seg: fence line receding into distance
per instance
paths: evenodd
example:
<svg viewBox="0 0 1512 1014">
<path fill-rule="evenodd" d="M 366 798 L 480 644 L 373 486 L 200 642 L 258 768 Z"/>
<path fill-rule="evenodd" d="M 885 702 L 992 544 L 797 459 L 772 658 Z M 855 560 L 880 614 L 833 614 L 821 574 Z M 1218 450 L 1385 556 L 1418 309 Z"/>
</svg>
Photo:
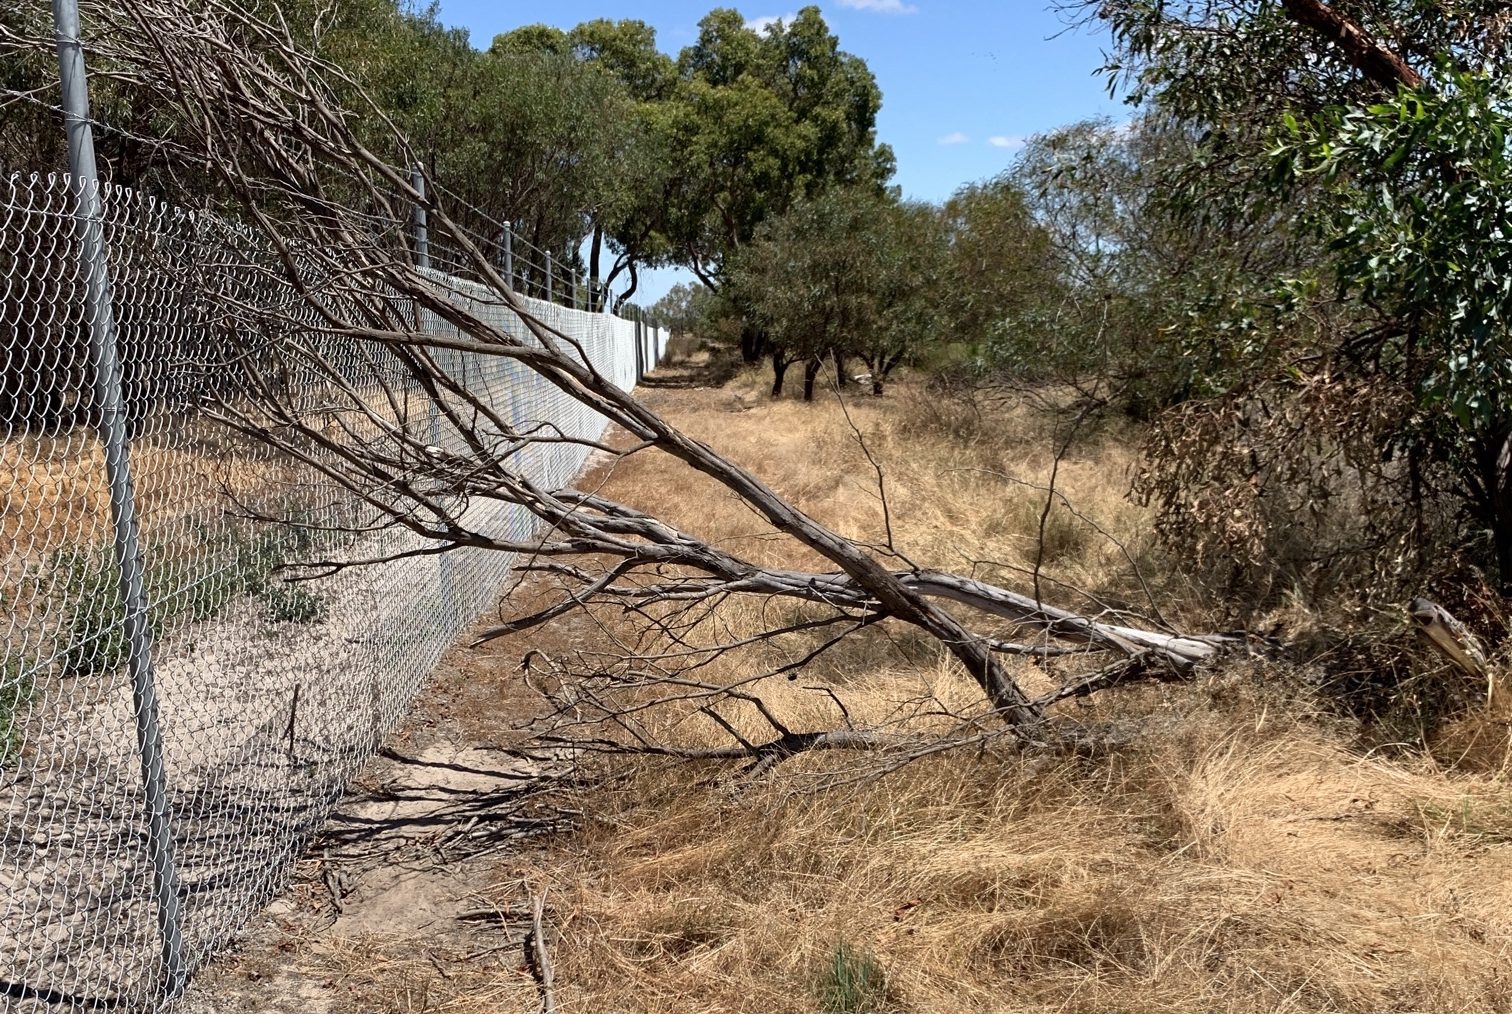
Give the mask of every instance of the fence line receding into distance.
<svg viewBox="0 0 1512 1014">
<path fill-rule="evenodd" d="M 218 424 L 202 408 L 209 393 L 228 398 L 211 291 L 240 301 L 298 303 L 278 287 L 252 240 L 224 221 L 63 174 L 0 178 L 0 662 L 0 1008 L 10 1010 L 160 1009 L 285 881 L 292 863 L 357 770 L 408 707 L 443 651 L 505 588 L 513 561 L 503 553 L 464 549 L 346 570 L 314 580 L 286 583 L 277 566 L 311 556 L 390 557 L 416 545 L 417 537 L 392 527 L 365 531 L 363 507 L 354 496 Z M 130 469 L 150 660 L 127 630 L 116 522 L 124 487 L 110 483 L 111 448 L 88 339 L 101 311 L 91 299 L 87 239 L 80 227 L 80 194 L 98 199 L 119 367 L 116 384 Z M 519 431 L 545 425 L 569 438 L 597 439 L 605 419 L 506 357 L 438 350 L 435 361 Z M 525 311 L 575 341 L 594 368 L 628 390 L 663 355 L 667 334 L 615 316 L 519 297 Z M 427 394 L 361 342 L 316 337 L 352 391 L 382 390 L 389 421 L 443 445 L 460 437 L 440 424 Z M 133 672 L 153 680 L 167 842 L 153 842 Z M 569 441 L 532 443 L 521 451 L 533 478 L 546 489 L 569 484 L 583 466 L 588 449 Z M 439 284 L 473 314 L 530 343 L 529 329 L 486 287 L 435 271 Z M 481 502 L 468 507 L 468 523 L 528 539 L 534 522 L 514 504 Z M 313 414 L 324 410 L 321 382 L 278 377 Z M 256 519 L 293 514 L 312 522 L 312 529 Z M 446 335 L 446 324 L 422 312 L 420 329 Z M 160 903 L 166 883 L 178 909 Z"/>
</svg>

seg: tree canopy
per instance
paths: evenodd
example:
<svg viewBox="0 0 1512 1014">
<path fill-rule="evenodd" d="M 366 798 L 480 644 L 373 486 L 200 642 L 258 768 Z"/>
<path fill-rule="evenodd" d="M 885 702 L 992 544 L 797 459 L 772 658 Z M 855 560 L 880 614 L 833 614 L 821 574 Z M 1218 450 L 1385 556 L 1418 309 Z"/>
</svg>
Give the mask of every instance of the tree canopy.
<svg viewBox="0 0 1512 1014">
<path fill-rule="evenodd" d="M 1469 528 L 1451 546 L 1491 549 L 1503 582 L 1512 581 L 1512 412 L 1507 329 L 1512 250 L 1504 237 L 1507 223 L 1508 19 L 1502 3 L 1401 0 L 1205 0 L 1177 5 L 1127 0 L 1091 0 L 1077 5 L 1108 23 L 1119 49 L 1108 70 L 1146 107 L 1182 123 L 1194 141 L 1187 155 L 1163 171 L 1169 206 L 1192 219 L 1215 207 L 1226 221 L 1256 223 L 1287 242 L 1262 244 L 1266 257 L 1236 259 L 1248 277 L 1225 279 L 1222 312 L 1204 317 L 1215 361 L 1203 364 L 1197 394 L 1255 421 L 1251 432 L 1275 431 L 1275 400 L 1294 403 L 1296 413 L 1315 413 L 1309 432 L 1371 447 L 1377 459 L 1358 466 L 1382 478 L 1389 502 L 1375 501 L 1367 523 L 1386 516 L 1397 562 L 1440 552 L 1428 537 L 1437 499 L 1459 504 Z M 1192 508 L 1194 475 L 1164 487 L 1167 505 Z M 1295 443 L 1278 439 L 1269 453 L 1254 436 L 1250 453 L 1263 473 L 1267 453 L 1295 456 Z"/>
<path fill-rule="evenodd" d="M 834 353 L 855 354 L 870 366 L 877 394 L 885 378 L 911 351 L 938 336 L 936 316 L 943 279 L 946 249 L 943 223 L 936 208 L 900 202 L 895 196 L 870 190 L 834 189 L 797 201 L 787 212 L 764 223 L 751 243 L 742 249 L 731 271 L 733 295 L 739 304 L 748 307 L 771 337 L 775 393 L 780 393 L 785 369 L 793 362 L 807 363 L 805 397 L 811 399 L 818 366 Z"/>
</svg>

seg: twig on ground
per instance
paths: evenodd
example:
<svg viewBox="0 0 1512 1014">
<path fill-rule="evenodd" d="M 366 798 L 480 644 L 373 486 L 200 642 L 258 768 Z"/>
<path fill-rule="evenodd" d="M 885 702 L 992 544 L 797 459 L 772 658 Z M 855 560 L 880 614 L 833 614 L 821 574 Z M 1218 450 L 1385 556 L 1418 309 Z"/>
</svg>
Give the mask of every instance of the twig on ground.
<svg viewBox="0 0 1512 1014">
<path fill-rule="evenodd" d="M 542 1014 L 555 1014 L 556 1008 L 553 983 L 554 972 L 544 934 L 543 919 L 546 891 L 539 894 L 531 893 L 532 926 L 524 941 L 525 959 L 531 973 L 536 980 L 540 996 Z"/>
</svg>

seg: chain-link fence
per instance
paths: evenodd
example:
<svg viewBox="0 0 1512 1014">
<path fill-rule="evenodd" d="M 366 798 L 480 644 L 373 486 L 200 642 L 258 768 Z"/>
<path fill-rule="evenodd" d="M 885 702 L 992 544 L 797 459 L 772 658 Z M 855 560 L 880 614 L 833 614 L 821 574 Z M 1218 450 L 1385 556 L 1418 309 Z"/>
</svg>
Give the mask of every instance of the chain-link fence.
<svg viewBox="0 0 1512 1014">
<path fill-rule="evenodd" d="M 231 227 L 118 189 L 100 190 L 120 368 L 115 382 L 129 454 L 112 442 L 98 354 L 91 355 L 92 302 L 74 194 L 66 177 L 13 176 L 0 184 L 0 546 L 0 915 L 0 1007 L 7 1010 L 160 1009 L 181 976 L 204 964 L 285 881 L 291 864 L 382 736 L 403 714 L 443 651 L 503 590 L 513 561 L 506 554 L 469 549 L 403 558 L 291 584 L 279 567 L 299 558 L 392 558 L 419 541 L 399 526 L 369 526 L 359 497 L 226 428 L 202 409 L 207 397 L 256 399 L 255 387 L 231 391 L 211 288 L 225 302 L 280 298 L 226 239 Z M 437 351 L 437 365 L 519 432 L 543 425 L 570 438 L 597 438 L 605 420 L 508 357 Z M 666 334 L 616 317 L 524 299 L 525 310 L 574 341 L 598 371 L 628 389 L 665 351 Z M 370 418 L 430 429 L 437 445 L 462 438 L 407 376 L 385 383 L 383 362 L 348 344 L 339 371 L 314 379 L 281 374 L 269 381 L 301 392 L 287 403 L 323 412 L 322 385 L 339 376 L 349 398 L 369 389 L 385 407 Z M 566 439 L 522 447 L 526 470 L 545 489 L 567 484 L 583 465 L 589 448 Z M 471 315 L 534 342 L 510 309 L 481 286 L 436 273 Z M 533 520 L 513 504 L 483 500 L 467 508 L 468 526 L 528 540 Z M 141 629 L 133 631 L 123 564 L 140 567 Z M 123 544 L 122 509 L 134 508 L 134 544 Z M 445 336 L 446 326 L 426 312 L 421 328 Z M 266 521 L 292 515 L 302 526 Z"/>
</svg>

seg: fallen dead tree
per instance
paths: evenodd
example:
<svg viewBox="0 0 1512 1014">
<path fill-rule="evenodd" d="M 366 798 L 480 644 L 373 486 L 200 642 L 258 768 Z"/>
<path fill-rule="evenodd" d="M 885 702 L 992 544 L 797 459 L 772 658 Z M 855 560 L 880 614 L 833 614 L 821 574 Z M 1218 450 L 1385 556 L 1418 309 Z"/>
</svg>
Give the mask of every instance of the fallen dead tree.
<svg viewBox="0 0 1512 1014">
<path fill-rule="evenodd" d="M 384 140 L 400 157 L 389 159 L 358 133 L 345 106 L 366 101 L 355 82 L 302 50 L 283 29 L 227 1 L 124 0 L 90 8 L 98 58 L 113 78 L 130 83 L 181 126 L 160 157 L 179 172 L 213 173 L 231 224 L 208 223 L 203 242 L 227 253 L 205 266 L 204 313 L 219 341 L 211 368 L 234 379 L 205 407 L 215 418 L 355 499 L 364 519 L 353 530 L 398 526 L 420 538 L 414 555 L 476 549 L 524 554 L 562 590 L 557 601 L 495 629 L 488 636 L 517 632 L 598 601 L 632 608 L 689 666 L 730 644 L 694 645 L 687 635 L 711 606 L 734 596 L 793 599 L 819 611 L 800 623 L 774 626 L 755 637 L 775 637 L 802 628 L 830 632 L 807 659 L 884 620 L 912 625 L 950 653 L 1007 726 L 1032 737 L 1055 702 L 1154 674 L 1181 676 L 1245 643 L 1242 637 L 1158 629 L 1121 615 L 1085 616 L 1008 588 L 909 564 L 890 547 L 848 539 L 804 513 L 749 471 L 680 431 L 594 368 L 582 348 L 530 312 L 472 234 L 452 217 L 448 195 L 411 178 L 408 146 L 398 134 Z M 569 486 L 543 489 L 518 464 L 532 452 L 561 442 L 586 447 L 615 462 L 643 453 L 667 454 L 717 483 L 783 536 L 829 563 L 831 570 L 811 572 L 766 568 L 625 504 Z M 581 439 L 547 423 L 521 424 L 448 364 L 460 356 L 521 366 L 625 431 L 623 443 Z M 1031 698 L 1001 662 L 1012 654 L 1055 660 L 1109 654 L 1114 663 L 1090 675 L 1080 663 L 1057 692 Z M 415 205 L 426 209 L 430 235 L 447 246 L 472 280 L 467 285 L 419 266 L 402 229 Z M 775 745 L 740 745 L 739 752 L 759 759 L 817 747 L 870 745 L 865 733 L 798 733 L 778 725 Z M 469 523 L 470 508 L 479 503 L 517 504 L 533 516 L 547 535 L 510 538 Z M 325 573 L 377 560 L 311 560 L 312 573 Z M 711 684 L 688 688 L 690 693 L 730 695 L 739 689 Z M 323 531 L 333 522 L 290 517 L 278 520 Z M 9 38 L 0 49 L 50 44 L 50 40 Z M 497 323 L 500 308 L 522 322 L 523 332 Z M 654 677 L 675 690 L 679 676 L 663 669 Z M 231 268 L 258 284 L 227 284 Z M 1004 622 L 1019 632 L 1011 640 L 999 635 Z"/>
</svg>

